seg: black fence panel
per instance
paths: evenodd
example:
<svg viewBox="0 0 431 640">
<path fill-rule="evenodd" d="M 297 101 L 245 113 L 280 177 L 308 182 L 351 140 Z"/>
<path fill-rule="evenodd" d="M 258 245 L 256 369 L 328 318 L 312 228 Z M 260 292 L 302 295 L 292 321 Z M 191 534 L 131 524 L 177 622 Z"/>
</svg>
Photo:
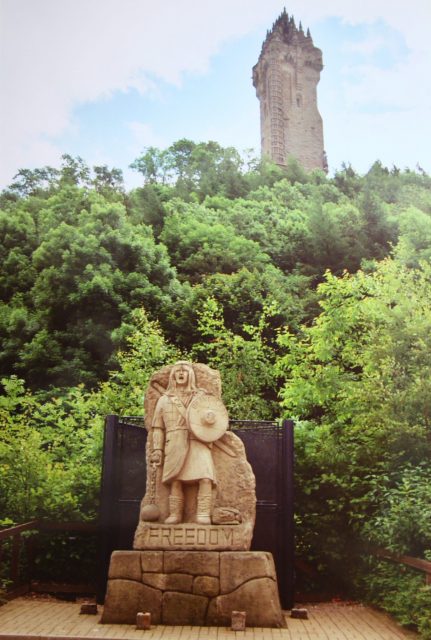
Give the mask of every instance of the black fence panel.
<svg viewBox="0 0 431 640">
<path fill-rule="evenodd" d="M 275 422 L 252 421 L 231 421 L 230 427 L 241 439 L 245 446 L 247 458 L 251 465 L 256 479 L 256 519 L 251 548 L 256 551 L 270 551 L 274 557 L 282 606 L 289 609 L 293 606 L 294 568 L 293 479 L 293 421 L 286 421 L 280 426 Z"/>
<path fill-rule="evenodd" d="M 256 492 L 257 502 L 256 521 L 252 543 L 252 550 L 270 551 L 274 557 L 277 573 L 282 606 L 286 608 L 293 606 L 293 552 L 294 548 L 293 515 L 293 421 L 284 421 L 280 427 L 276 422 L 260 421 L 241 421 L 231 420 L 230 427 L 243 441 L 248 459 L 256 476 Z M 106 420 L 101 495 L 101 559 L 99 593 L 99 600 L 103 602 L 110 556 L 115 549 L 132 549 L 134 532 L 138 523 L 140 502 L 146 490 L 146 471 L 145 452 L 147 433 L 141 417 L 128 417 L 108 416 Z"/>
</svg>

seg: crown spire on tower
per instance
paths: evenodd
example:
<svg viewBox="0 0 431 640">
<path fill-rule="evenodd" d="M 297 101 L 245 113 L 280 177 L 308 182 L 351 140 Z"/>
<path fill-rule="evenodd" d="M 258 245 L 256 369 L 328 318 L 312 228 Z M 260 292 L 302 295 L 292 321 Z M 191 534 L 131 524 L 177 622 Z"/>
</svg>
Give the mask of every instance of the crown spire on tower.
<svg viewBox="0 0 431 640">
<path fill-rule="evenodd" d="M 298 36 L 299 38 L 299 42 L 309 45 L 313 45 L 311 34 L 309 28 L 307 28 L 306 35 L 301 20 L 297 28 L 294 16 L 288 14 L 286 8 L 284 7 L 281 13 L 273 23 L 271 29 L 267 31 L 265 39 L 262 45 L 262 55 L 269 44 L 275 39 L 280 40 L 285 43 L 288 44 L 294 41 L 298 43 Z"/>
</svg>

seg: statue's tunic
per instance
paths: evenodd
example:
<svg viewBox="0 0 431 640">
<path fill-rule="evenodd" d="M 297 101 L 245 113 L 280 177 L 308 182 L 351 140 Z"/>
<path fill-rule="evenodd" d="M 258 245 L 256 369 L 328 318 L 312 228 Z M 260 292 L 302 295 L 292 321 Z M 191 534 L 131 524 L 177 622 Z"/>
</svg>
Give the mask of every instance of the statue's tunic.
<svg viewBox="0 0 431 640">
<path fill-rule="evenodd" d="M 153 447 L 164 450 L 164 457 L 162 481 L 168 483 L 177 480 L 185 482 L 207 478 L 216 483 L 215 472 L 210 446 L 196 439 L 190 430 L 186 420 L 187 407 L 198 393 L 194 392 L 184 399 L 180 399 L 178 396 L 165 394 L 161 396 L 157 402 L 152 423 L 153 433 Z"/>
</svg>

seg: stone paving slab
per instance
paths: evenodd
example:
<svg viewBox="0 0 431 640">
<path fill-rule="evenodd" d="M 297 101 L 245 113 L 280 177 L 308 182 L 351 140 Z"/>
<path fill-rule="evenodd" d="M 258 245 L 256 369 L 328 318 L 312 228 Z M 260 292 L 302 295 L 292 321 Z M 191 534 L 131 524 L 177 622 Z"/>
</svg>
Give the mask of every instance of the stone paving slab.
<svg viewBox="0 0 431 640">
<path fill-rule="evenodd" d="M 15 599 L 0 608 L 0 640 L 192 640 L 369 640 L 418 640 L 419 636 L 400 627 L 387 615 L 359 604 L 339 604 L 327 603 L 315 605 L 305 605 L 309 613 L 309 620 L 291 619 L 286 611 L 287 629 L 248 628 L 244 631 L 235 632 L 225 627 L 155 626 L 150 630 L 137 630 L 133 625 L 99 625 L 101 606 L 98 615 L 79 615 L 80 604 L 52 600 L 42 600 L 23 597 Z"/>
</svg>

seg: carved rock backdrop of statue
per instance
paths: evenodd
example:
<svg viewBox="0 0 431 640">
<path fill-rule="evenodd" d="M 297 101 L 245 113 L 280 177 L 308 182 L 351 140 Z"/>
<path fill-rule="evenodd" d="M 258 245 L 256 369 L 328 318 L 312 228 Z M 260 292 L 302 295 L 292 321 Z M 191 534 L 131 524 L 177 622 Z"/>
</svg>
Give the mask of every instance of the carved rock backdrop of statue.
<svg viewBox="0 0 431 640">
<path fill-rule="evenodd" d="M 243 442 L 230 431 L 227 411 L 221 399 L 221 382 L 219 373 L 205 365 L 181 361 L 162 369 L 152 376 L 145 398 L 145 421 L 149 434 L 146 451 L 147 471 L 147 489 L 141 505 L 139 522 L 135 534 L 133 551 L 114 551 L 111 557 L 107 592 L 102 619 L 103 623 L 135 623 L 137 612 L 150 612 L 154 624 L 229 626 L 233 611 L 246 611 L 248 625 L 280 627 L 285 625 L 280 606 L 274 562 L 271 553 L 249 551 L 254 527 L 256 506 L 254 473 L 247 461 Z"/>
<path fill-rule="evenodd" d="M 252 470 L 246 459 L 244 446 L 239 438 L 228 430 L 229 423 L 227 411 L 221 399 L 221 382 L 219 373 L 205 365 L 181 361 L 173 365 L 165 367 L 152 376 L 145 398 L 145 420 L 149 435 L 147 442 L 147 491 L 142 501 L 139 524 L 135 534 L 134 549 L 214 549 L 245 550 L 250 548 L 255 518 L 255 482 Z"/>
</svg>

